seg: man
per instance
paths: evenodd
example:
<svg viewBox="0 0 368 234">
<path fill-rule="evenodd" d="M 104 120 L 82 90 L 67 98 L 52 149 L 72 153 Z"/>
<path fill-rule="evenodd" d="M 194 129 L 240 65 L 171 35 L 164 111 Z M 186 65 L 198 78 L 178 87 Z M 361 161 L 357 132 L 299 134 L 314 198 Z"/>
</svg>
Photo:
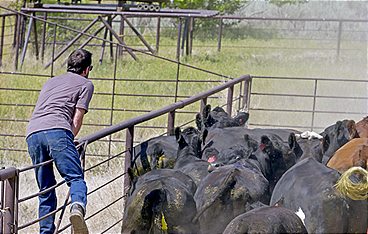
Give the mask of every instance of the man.
<svg viewBox="0 0 368 234">
<path fill-rule="evenodd" d="M 77 135 L 82 125 L 84 114 L 87 113 L 89 104 L 94 90 L 94 86 L 88 78 L 89 73 L 92 69 L 92 54 L 84 49 L 78 49 L 69 55 L 68 62 L 67 73 L 49 79 L 44 85 L 39 95 L 34 111 L 27 127 L 26 138 L 28 146 L 28 151 L 31 157 L 33 164 L 38 164 L 53 159 L 56 167 L 61 176 L 65 179 L 70 189 L 71 202 L 70 221 L 73 227 L 74 233 L 89 233 L 84 218 L 87 200 L 87 189 L 78 153 L 74 144 L 74 139 Z M 52 164 L 48 164 L 35 169 L 37 183 L 40 191 L 46 190 L 56 184 L 54 173 Z M 43 217 L 56 209 L 57 201 L 55 189 L 54 189 L 39 196 L 39 218 Z M 55 230 L 54 220 L 56 215 L 52 215 L 40 221 L 40 233 L 53 233 Z"/>
</svg>

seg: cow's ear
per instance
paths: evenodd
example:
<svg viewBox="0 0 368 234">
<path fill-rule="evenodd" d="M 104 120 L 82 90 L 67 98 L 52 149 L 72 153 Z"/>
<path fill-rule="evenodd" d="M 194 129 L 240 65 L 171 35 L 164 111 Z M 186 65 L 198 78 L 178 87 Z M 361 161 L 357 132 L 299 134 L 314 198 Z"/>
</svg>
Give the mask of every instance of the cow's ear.
<svg viewBox="0 0 368 234">
<path fill-rule="evenodd" d="M 205 145 L 206 139 L 208 135 L 208 130 L 206 129 L 204 129 L 202 133 L 202 137 L 201 142 L 202 140 L 203 145 Z"/>
<path fill-rule="evenodd" d="M 250 138 L 248 134 L 245 134 L 244 137 L 245 144 L 249 147 L 247 148 L 253 149 L 251 150 L 256 151 L 258 146 L 258 142 L 257 144 L 253 139 Z"/>
<path fill-rule="evenodd" d="M 179 127 L 178 126 L 175 130 L 175 134 L 176 140 L 179 145 L 179 149 L 183 149 L 184 147 L 188 146 L 188 144 L 184 138 Z"/>
<path fill-rule="evenodd" d="M 197 113 L 195 121 L 196 123 L 197 129 L 201 131 L 202 127 L 202 121 L 201 114 L 199 113 Z"/>
<path fill-rule="evenodd" d="M 291 132 L 288 139 L 288 143 L 290 148 L 294 153 L 297 158 L 300 158 L 303 153 L 303 152 L 299 144 L 296 139 L 295 133 Z"/>
<path fill-rule="evenodd" d="M 274 147 L 271 141 L 267 136 L 263 135 L 261 138 L 261 149 L 263 152 L 268 151 L 270 152 L 271 151 L 275 148 Z"/>
<path fill-rule="evenodd" d="M 290 149 L 292 149 L 296 147 L 297 141 L 296 143 L 296 138 L 295 133 L 291 132 L 288 138 L 288 142 Z"/>
<path fill-rule="evenodd" d="M 240 112 L 237 114 L 238 115 L 234 117 L 234 121 L 240 126 L 244 126 L 247 121 L 248 121 L 249 117 L 249 113 L 244 112 Z"/>
<path fill-rule="evenodd" d="M 330 139 L 328 135 L 326 135 L 322 140 L 322 153 L 324 154 L 328 149 L 330 145 Z"/>
<path fill-rule="evenodd" d="M 337 132 L 340 128 L 342 124 L 342 121 L 337 121 L 335 125 L 335 129 Z"/>
<path fill-rule="evenodd" d="M 176 139 L 177 143 L 181 135 L 181 131 L 180 127 L 176 127 L 174 131 Z"/>
<path fill-rule="evenodd" d="M 202 116 L 204 120 L 205 119 L 208 117 L 211 110 L 211 106 L 212 105 L 208 104 L 203 108 L 202 112 Z"/>
</svg>

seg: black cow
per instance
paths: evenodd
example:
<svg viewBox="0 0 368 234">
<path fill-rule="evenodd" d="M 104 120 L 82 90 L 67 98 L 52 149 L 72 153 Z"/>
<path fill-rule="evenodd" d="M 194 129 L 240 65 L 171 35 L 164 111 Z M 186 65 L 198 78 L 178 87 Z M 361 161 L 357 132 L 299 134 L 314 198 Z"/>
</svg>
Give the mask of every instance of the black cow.
<svg viewBox="0 0 368 234">
<path fill-rule="evenodd" d="M 193 197 L 196 187 L 194 181 L 188 176 L 179 171 L 170 169 L 159 169 L 148 172 L 137 178 L 132 187 L 126 203 L 122 228 L 122 233 L 196 233 L 199 229 L 198 224 L 191 222 L 196 214 L 196 206 Z"/>
<path fill-rule="evenodd" d="M 285 173 L 278 182 L 274 188 L 270 203 L 271 206 L 277 205 L 285 207 L 295 212 L 299 210 L 305 214 L 305 223 L 308 233 L 365 233 L 367 230 L 367 217 L 368 207 L 367 201 L 354 201 L 348 198 L 343 197 L 334 187 L 340 175 L 337 171 L 333 170 L 318 162 L 312 156 L 299 162 Z"/>
<path fill-rule="evenodd" d="M 323 154 L 322 163 L 326 165 L 328 161 L 337 150 L 342 146 L 352 139 L 355 138 L 359 137 L 354 120 L 348 120 L 346 119 L 342 121 L 338 121 L 334 124 L 328 127 L 321 133 L 319 134 L 324 137 L 323 148 L 324 149 Z"/>
<path fill-rule="evenodd" d="M 201 159 L 201 149 L 202 139 L 199 138 L 199 135 L 193 137 L 192 142 L 188 144 L 180 129 L 181 128 L 175 128 L 175 135 L 179 146 L 177 154 L 177 158 L 175 164 L 174 169 L 178 170 L 186 174 L 192 178 L 197 185 L 198 185 L 203 178 L 209 174 L 209 168 L 210 164 L 205 160 Z"/>
<path fill-rule="evenodd" d="M 223 233 L 226 234 L 232 234 L 255 233 L 308 233 L 302 221 L 295 213 L 288 209 L 280 207 L 275 206 L 273 207 L 263 207 L 252 210 L 238 216 L 229 223 Z"/>
<path fill-rule="evenodd" d="M 259 202 L 267 203 L 269 199 L 268 190 L 268 182 L 261 172 L 258 161 L 253 159 L 247 159 L 236 163 L 218 168 L 205 177 L 199 185 L 194 196 L 198 213 L 195 220 L 198 220 L 201 228 L 201 233 L 221 233 L 229 222 L 238 215 L 243 213 L 251 209 L 251 204 Z"/>
<path fill-rule="evenodd" d="M 323 152 L 327 150 L 328 146 L 325 139 L 329 137 L 328 136 L 324 139 L 323 140 L 317 139 L 312 139 L 302 138 L 296 139 L 296 137 L 294 133 L 290 133 L 288 141 L 290 147 L 296 155 L 297 161 L 300 161 L 306 158 L 310 157 L 314 157 L 318 162 L 322 162 Z M 325 149 L 322 148 L 325 147 Z"/>
<path fill-rule="evenodd" d="M 159 168 L 174 168 L 179 146 L 177 142 L 176 138 L 173 134 L 172 136 L 161 136 L 150 139 L 134 147 L 133 152 L 134 157 L 132 162 L 131 167 L 136 175 L 141 175 L 151 170 Z M 183 130 L 182 135 L 186 141 L 195 147 L 196 143 L 192 143 L 192 141 L 197 141 L 201 138 L 200 132 L 196 129 L 192 127 L 188 127 Z M 201 154 L 201 148 L 194 148 L 197 154 Z"/>
<path fill-rule="evenodd" d="M 197 128 L 200 130 L 215 128 L 235 127 L 236 126 L 244 126 L 247 121 L 249 117 L 249 114 L 245 112 L 239 112 L 236 117 L 232 117 L 227 113 L 226 113 L 224 109 L 220 107 L 215 107 L 212 111 L 211 109 L 211 105 L 207 104 L 202 111 L 202 113 L 198 113 L 196 116 L 196 120 Z"/>
</svg>

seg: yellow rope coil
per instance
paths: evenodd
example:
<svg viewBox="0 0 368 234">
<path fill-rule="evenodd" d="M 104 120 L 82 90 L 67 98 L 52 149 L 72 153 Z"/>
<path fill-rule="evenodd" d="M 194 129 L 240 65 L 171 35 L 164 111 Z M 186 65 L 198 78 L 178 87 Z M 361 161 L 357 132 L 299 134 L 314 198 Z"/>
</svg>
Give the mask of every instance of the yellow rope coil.
<svg viewBox="0 0 368 234">
<path fill-rule="evenodd" d="M 335 185 L 335 187 L 341 194 L 350 198 L 354 200 L 364 200 L 368 199 L 368 171 L 360 167 L 352 167 L 341 175 L 340 179 L 338 181 Z M 354 174 L 362 176 L 362 179 L 358 182 L 360 183 L 355 183 L 350 180 L 350 176 Z"/>
</svg>

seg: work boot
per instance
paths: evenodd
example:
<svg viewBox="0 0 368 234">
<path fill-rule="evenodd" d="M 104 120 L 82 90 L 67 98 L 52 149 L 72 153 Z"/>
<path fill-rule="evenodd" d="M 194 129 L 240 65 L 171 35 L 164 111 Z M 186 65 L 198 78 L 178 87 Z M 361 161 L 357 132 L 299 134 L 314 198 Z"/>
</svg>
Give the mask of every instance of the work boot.
<svg viewBox="0 0 368 234">
<path fill-rule="evenodd" d="M 85 212 L 83 207 L 81 205 L 77 204 L 72 204 L 70 212 L 70 217 L 69 217 L 72 228 L 74 234 L 88 234 L 88 229 L 84 219 Z"/>
</svg>

